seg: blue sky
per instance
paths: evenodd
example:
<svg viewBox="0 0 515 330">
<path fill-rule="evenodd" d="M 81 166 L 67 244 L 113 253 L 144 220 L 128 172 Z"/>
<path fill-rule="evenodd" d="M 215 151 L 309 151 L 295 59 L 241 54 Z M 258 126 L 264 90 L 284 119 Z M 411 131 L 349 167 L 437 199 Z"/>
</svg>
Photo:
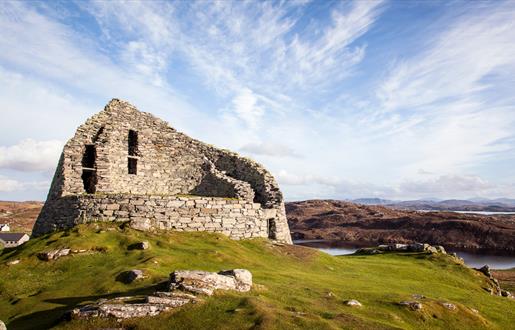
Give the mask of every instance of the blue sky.
<svg viewBox="0 0 515 330">
<path fill-rule="evenodd" d="M 400 199 L 430 198 L 515 197 L 515 2 L 407 1 L 286 1 L 250 2 L 68 1 L 38 2 L 2 1 L 0 13 L 0 200 L 44 200 L 62 147 L 82 122 L 101 109 L 112 98 L 121 98 L 168 121 L 175 128 L 201 140 L 242 153 L 263 163 L 277 178 L 287 199 L 376 197 Z"/>
</svg>

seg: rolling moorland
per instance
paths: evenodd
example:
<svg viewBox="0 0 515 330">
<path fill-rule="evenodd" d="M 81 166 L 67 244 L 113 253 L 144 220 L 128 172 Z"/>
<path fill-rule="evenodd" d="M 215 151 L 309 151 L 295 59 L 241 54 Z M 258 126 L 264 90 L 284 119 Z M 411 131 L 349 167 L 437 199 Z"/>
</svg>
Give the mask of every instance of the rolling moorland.
<svg viewBox="0 0 515 330">
<path fill-rule="evenodd" d="M 425 253 L 388 253 L 377 255 L 357 255 L 334 257 L 310 248 L 291 245 L 275 244 L 265 239 L 234 241 L 222 235 L 210 233 L 142 232 L 112 224 L 89 224 L 34 239 L 15 250 L 4 250 L 0 257 L 0 317 L 10 329 L 56 328 L 63 329 L 123 328 L 128 329 L 166 329 L 177 328 L 200 329 L 326 329 L 347 328 L 370 329 L 508 329 L 515 318 L 515 300 L 493 295 L 487 291 L 492 284 L 484 274 L 466 267 L 457 259 L 449 255 Z M 114 319 L 64 320 L 63 315 L 73 308 L 104 298 L 149 294 L 160 287 L 172 271 L 179 269 L 198 269 L 212 271 L 242 267 L 251 271 L 254 278 L 252 291 L 246 293 L 218 292 L 193 305 L 187 305 L 154 317 L 128 319 L 118 322 Z M 89 252 L 63 257 L 58 260 L 44 261 L 37 258 L 37 253 L 64 247 Z M 119 274 L 129 269 L 142 269 L 146 277 L 130 284 L 125 284 L 117 280 Z M 414 311 L 398 302 L 414 299 L 421 301 L 423 308 Z M 149 241 L 150 248 L 146 250 L 131 250 L 130 245 L 143 240 Z M 352 308 L 344 302 L 355 298 L 364 305 Z M 445 307 L 448 302 L 456 307 L 451 309 Z M 17 264 L 8 264 L 19 259 Z"/>
<path fill-rule="evenodd" d="M 347 328 L 388 329 L 454 328 L 458 329 L 509 328 L 515 318 L 515 300 L 491 295 L 486 290 L 490 284 L 483 274 L 464 266 L 459 260 L 447 255 L 423 253 L 388 253 L 380 255 L 357 255 L 334 257 L 310 248 L 269 243 L 266 239 L 234 241 L 217 234 L 165 232 L 148 233 L 108 224 L 90 224 L 34 239 L 17 249 L 6 249 L 0 252 L 0 316 L 10 329 L 50 328 L 81 329 L 121 327 L 128 329 L 206 328 L 215 329 L 249 328 L 256 329 L 284 329 L 299 328 L 322 329 Z M 68 310 L 100 299 L 131 295 L 136 296 L 151 293 L 160 287 L 172 271 L 179 269 L 198 269 L 212 271 L 231 268 L 247 268 L 254 274 L 254 288 L 248 293 L 220 292 L 197 303 L 152 318 L 132 319 L 119 323 L 111 319 L 75 320 L 67 321 L 62 318 Z M 387 223 L 411 212 L 332 201 L 307 201 L 287 204 L 288 215 L 295 237 L 304 232 L 304 238 L 318 238 L 311 233 L 323 233 L 322 227 L 299 230 L 300 214 L 305 218 L 336 225 L 335 212 L 343 219 L 361 219 L 365 224 L 375 217 Z M 41 203 L 37 202 L 6 202 L 2 204 L 2 222 L 8 222 L 29 233 Z M 50 262 L 38 260 L 37 253 L 66 247 L 89 252 L 84 254 L 72 255 Z M 503 289 L 515 291 L 515 271 L 493 271 Z M 117 280 L 119 274 L 130 269 L 142 269 L 146 278 L 126 285 Z M 414 300 L 413 296 L 422 297 L 423 310 L 415 311 L 398 304 L 402 300 Z M 149 241 L 151 249 L 135 252 L 128 247 L 141 240 Z M 364 305 L 358 308 L 345 305 L 347 299 L 357 299 Z M 450 221 L 478 221 L 465 215 L 456 215 Z M 457 310 L 449 310 L 442 306 L 446 302 L 456 305 Z M 348 232 L 360 233 L 353 226 L 343 227 Z M 399 227 L 389 234 L 404 231 Z M 387 236 L 396 241 L 403 237 Z M 339 232 L 326 228 L 327 233 Z M 463 226 L 465 233 L 470 227 Z"/>
<path fill-rule="evenodd" d="M 385 243 L 402 243 L 425 242 L 450 248 L 475 251 L 485 251 L 504 254 L 515 254 L 515 215 L 503 215 L 491 216 L 455 213 L 451 212 L 422 212 L 393 209 L 389 207 L 373 205 L 361 205 L 348 202 L 332 200 L 309 200 L 298 202 L 292 202 L 285 204 L 290 228 L 294 239 L 320 239 L 360 243 L 366 245 L 373 245 Z"/>
</svg>

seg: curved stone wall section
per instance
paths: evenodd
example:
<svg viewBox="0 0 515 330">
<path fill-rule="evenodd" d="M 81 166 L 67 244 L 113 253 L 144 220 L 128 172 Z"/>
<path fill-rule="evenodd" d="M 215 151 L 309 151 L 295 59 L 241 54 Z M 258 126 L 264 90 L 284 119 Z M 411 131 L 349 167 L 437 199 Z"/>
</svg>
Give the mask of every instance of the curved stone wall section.
<svg viewBox="0 0 515 330">
<path fill-rule="evenodd" d="M 70 228 L 78 224 L 101 221 L 129 222 L 132 227 L 143 230 L 151 230 L 155 229 L 185 231 L 205 231 L 222 233 L 234 239 L 261 237 L 269 237 L 267 217 L 267 210 L 263 210 L 260 204 L 242 200 L 212 197 L 184 196 L 159 196 L 112 194 L 107 195 L 84 195 L 68 196 L 55 203 L 52 208 L 47 208 L 48 216 L 52 216 L 56 221 L 49 228 L 42 228 L 44 232 Z"/>
</svg>

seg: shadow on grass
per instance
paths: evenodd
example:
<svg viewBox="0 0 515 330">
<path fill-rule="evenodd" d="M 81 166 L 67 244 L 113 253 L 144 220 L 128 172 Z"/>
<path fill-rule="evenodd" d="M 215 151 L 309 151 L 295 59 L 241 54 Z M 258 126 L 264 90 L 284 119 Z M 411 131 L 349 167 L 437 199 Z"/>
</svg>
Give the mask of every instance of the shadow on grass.
<svg viewBox="0 0 515 330">
<path fill-rule="evenodd" d="M 62 306 L 46 310 L 23 315 L 18 317 L 15 316 L 13 319 L 8 321 L 8 329 L 18 330 L 33 329 L 48 329 L 57 325 L 66 319 L 65 314 L 73 308 L 102 299 L 108 299 L 125 296 L 134 296 L 150 294 L 156 291 L 163 290 L 166 286 L 166 281 L 146 287 L 138 288 L 123 292 L 91 296 L 73 297 L 68 297 L 49 299 L 44 300 L 44 302 L 63 305 Z"/>
</svg>

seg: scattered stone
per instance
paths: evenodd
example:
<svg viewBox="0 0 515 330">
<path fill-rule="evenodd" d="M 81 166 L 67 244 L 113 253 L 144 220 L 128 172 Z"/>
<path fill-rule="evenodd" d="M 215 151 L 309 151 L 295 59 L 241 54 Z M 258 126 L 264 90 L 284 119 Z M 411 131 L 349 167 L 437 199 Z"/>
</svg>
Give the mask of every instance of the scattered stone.
<svg viewBox="0 0 515 330">
<path fill-rule="evenodd" d="M 18 259 L 14 260 L 13 260 L 9 262 L 7 262 L 7 265 L 12 266 L 10 265 L 15 265 L 20 263 L 20 260 Z"/>
<path fill-rule="evenodd" d="M 479 311 L 477 309 L 471 308 L 470 309 L 471 311 L 476 314 L 479 314 Z"/>
<path fill-rule="evenodd" d="M 71 251 L 71 249 L 67 248 L 63 248 L 61 249 L 53 250 L 51 251 L 38 253 L 37 256 L 40 260 L 47 261 L 56 260 L 60 258 L 61 257 L 69 255 Z"/>
<path fill-rule="evenodd" d="M 427 249 L 429 245 L 427 244 L 418 243 L 414 243 L 409 245 L 408 250 L 411 252 L 423 252 Z"/>
<path fill-rule="evenodd" d="M 126 284 L 129 284 L 137 280 L 142 279 L 144 278 L 144 274 L 142 270 L 141 270 L 136 269 L 132 270 L 120 273 L 117 277 L 117 280 Z"/>
<path fill-rule="evenodd" d="M 170 282 L 169 284 L 170 292 L 157 292 L 144 298 L 144 303 L 140 298 L 137 303 L 138 298 L 133 296 L 119 297 L 111 299 L 100 299 L 96 303 L 73 309 L 67 315 L 69 319 L 78 319 L 102 317 L 112 317 L 118 319 L 124 319 L 138 317 L 156 316 L 162 312 L 182 306 L 189 303 L 195 303 L 198 299 L 196 296 L 186 292 L 174 291 L 180 289 L 197 293 L 203 293 L 211 295 L 215 289 L 229 289 L 239 291 L 250 291 L 252 284 L 252 275 L 248 270 L 240 269 L 235 269 L 215 273 L 200 271 L 189 271 L 185 270 L 173 272 L 170 276 Z M 128 276 L 133 280 L 143 277 L 143 272 L 140 270 L 132 270 L 121 274 Z"/>
<path fill-rule="evenodd" d="M 435 248 L 437 251 L 437 253 L 446 254 L 447 254 L 445 248 L 443 246 L 439 245 L 437 246 L 435 246 Z"/>
<path fill-rule="evenodd" d="M 493 295 L 497 295 L 501 296 L 503 291 L 500 286 L 498 280 L 494 278 L 488 265 L 484 265 L 484 266 L 478 269 L 479 268 L 474 269 L 484 274 L 490 280 L 491 288 L 484 288 L 486 291 Z"/>
<path fill-rule="evenodd" d="M 490 267 L 488 265 L 484 265 L 484 266 L 478 269 L 476 269 L 485 275 L 490 278 L 491 276 L 492 278 L 491 270 L 490 272 Z"/>
<path fill-rule="evenodd" d="M 148 296 L 146 300 L 147 303 L 152 304 L 159 304 L 164 305 L 175 308 L 184 305 L 193 301 L 194 299 L 177 296 L 164 297 L 152 296 Z"/>
<path fill-rule="evenodd" d="M 108 304 L 90 305 L 80 308 L 73 309 L 70 313 L 70 317 L 73 319 L 100 317 L 105 317 L 103 318 L 112 317 L 118 319 L 124 319 L 138 317 L 155 316 L 172 308 L 171 306 L 160 304 L 138 303 L 140 304 Z"/>
<path fill-rule="evenodd" d="M 244 292 L 250 291 L 252 287 L 252 275 L 250 271 L 243 269 L 234 269 L 232 270 L 228 270 L 219 272 L 220 275 L 234 277 L 235 281 L 235 286 L 237 291 Z"/>
<path fill-rule="evenodd" d="M 421 310 L 423 307 L 421 303 L 416 301 L 401 301 L 399 304 L 399 305 L 408 307 L 409 308 L 413 310 Z"/>
<path fill-rule="evenodd" d="M 424 243 L 401 244 L 397 243 L 390 244 L 383 244 L 376 247 L 363 248 L 359 249 L 356 253 L 363 254 L 376 254 L 384 252 L 425 252 L 446 254 L 445 249 L 441 246 L 432 246 L 428 244 Z"/>
<path fill-rule="evenodd" d="M 330 298 L 334 297 L 335 296 L 333 292 L 329 291 L 325 296 L 325 297 Z"/>
<path fill-rule="evenodd" d="M 140 242 L 133 244 L 129 246 L 129 249 L 144 250 L 148 249 L 150 246 L 150 245 L 148 241 L 144 241 Z"/>
<path fill-rule="evenodd" d="M 429 246 L 426 250 L 426 251 L 431 253 L 434 254 L 438 253 L 438 250 L 434 247 L 433 246 Z"/>
<path fill-rule="evenodd" d="M 360 248 L 354 253 L 358 254 L 371 255 L 382 254 L 383 252 L 382 250 L 374 248 Z"/>
<path fill-rule="evenodd" d="M 242 269 L 233 269 L 235 270 L 222 271 L 218 273 L 202 271 L 179 270 L 170 274 L 169 288 L 172 291 L 177 289 L 201 294 L 212 295 L 215 289 L 230 290 L 234 290 L 242 292 L 250 291 L 252 284 L 252 275 L 248 270 Z"/>
<path fill-rule="evenodd" d="M 153 296 L 165 298 L 171 298 L 169 297 L 175 298 L 173 297 L 184 298 L 194 300 L 198 300 L 198 299 L 195 295 L 187 293 L 176 291 L 172 292 L 155 292 L 153 295 Z"/>
<path fill-rule="evenodd" d="M 493 288 L 482 288 L 489 293 L 489 294 L 494 295 L 494 291 Z"/>
<path fill-rule="evenodd" d="M 413 299 L 417 299 L 418 300 L 427 298 L 423 295 L 419 294 L 414 294 L 412 295 Z"/>
<path fill-rule="evenodd" d="M 361 307 L 362 305 L 359 301 L 353 299 L 345 301 L 345 303 L 347 306 L 356 307 Z"/>
<path fill-rule="evenodd" d="M 7 328 L 3 321 L 0 320 L 0 330 L 7 330 Z"/>
<path fill-rule="evenodd" d="M 442 303 L 442 306 L 449 310 L 456 310 L 457 307 L 455 307 L 457 306 L 451 303 Z"/>
<path fill-rule="evenodd" d="M 513 296 L 511 292 L 506 290 L 501 290 L 501 296 L 511 298 L 513 298 Z"/>
</svg>

